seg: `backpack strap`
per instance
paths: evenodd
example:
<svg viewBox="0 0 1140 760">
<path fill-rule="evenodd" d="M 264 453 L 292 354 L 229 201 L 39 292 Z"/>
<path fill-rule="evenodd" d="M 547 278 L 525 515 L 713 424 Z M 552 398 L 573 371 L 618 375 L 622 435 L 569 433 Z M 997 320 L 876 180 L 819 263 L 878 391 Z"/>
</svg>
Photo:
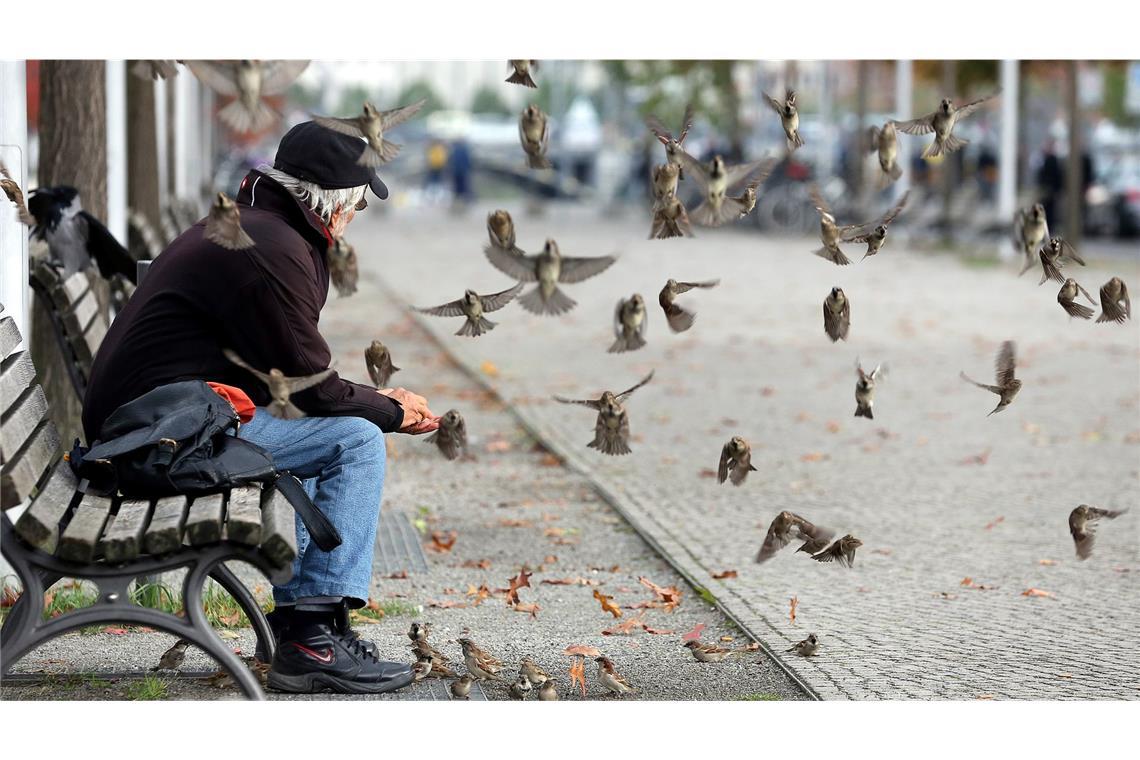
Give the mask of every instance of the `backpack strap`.
<svg viewBox="0 0 1140 760">
<path fill-rule="evenodd" d="M 297 478 L 287 472 L 279 474 L 273 485 L 287 500 L 301 518 L 313 541 L 322 551 L 330 552 L 342 544 L 342 536 L 326 515 L 313 503 Z"/>
</svg>

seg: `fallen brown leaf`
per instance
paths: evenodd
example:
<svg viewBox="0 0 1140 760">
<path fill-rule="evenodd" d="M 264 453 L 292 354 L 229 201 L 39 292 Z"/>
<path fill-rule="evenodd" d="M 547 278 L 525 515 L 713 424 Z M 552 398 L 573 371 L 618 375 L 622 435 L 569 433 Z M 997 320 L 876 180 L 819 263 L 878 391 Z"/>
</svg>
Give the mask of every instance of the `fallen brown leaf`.
<svg viewBox="0 0 1140 760">
<path fill-rule="evenodd" d="M 488 441 L 485 446 L 485 450 L 490 453 L 501 453 L 509 451 L 512 447 L 510 442 L 502 439 Z"/>
<path fill-rule="evenodd" d="M 595 589 L 593 593 L 594 598 L 598 600 L 601 604 L 603 611 L 608 612 L 615 618 L 621 618 L 623 613 L 620 608 L 612 602 L 613 597 L 602 594 L 599 590 Z"/>
<path fill-rule="evenodd" d="M 703 623 L 699 623 L 691 630 L 681 636 L 683 641 L 697 640 L 700 638 L 701 634 L 707 625 Z"/>
<path fill-rule="evenodd" d="M 462 563 L 460 567 L 483 569 L 490 569 L 492 563 L 487 559 L 482 559 L 478 560 L 467 560 Z"/>
<path fill-rule="evenodd" d="M 481 371 L 490 377 L 499 377 L 499 371 L 496 365 L 488 360 L 484 360 L 480 366 Z"/>
<path fill-rule="evenodd" d="M 581 695 L 584 699 L 587 695 L 587 690 L 585 676 L 585 657 L 576 657 L 569 670 L 570 680 L 570 686 L 572 690 L 575 683 L 580 684 Z"/>
<path fill-rule="evenodd" d="M 699 477 L 706 478 L 714 478 L 718 477 L 717 470 L 709 468 L 702 468 L 699 472 Z"/>
<path fill-rule="evenodd" d="M 554 564 L 558 562 L 558 557 L 555 555 L 548 555 L 543 559 L 543 564 Z"/>
<path fill-rule="evenodd" d="M 1020 594 L 1023 596 L 1033 597 L 1055 598 L 1055 594 L 1052 592 L 1035 588 L 1030 588 Z"/>
<path fill-rule="evenodd" d="M 517 603 L 513 605 L 513 609 L 518 612 L 529 613 L 533 618 L 537 618 L 537 612 L 541 610 L 541 607 L 536 603 Z"/>
<path fill-rule="evenodd" d="M 829 455 L 819 452 L 810 452 L 801 456 L 801 461 L 808 462 L 814 462 L 823 461 L 829 459 Z"/>
<path fill-rule="evenodd" d="M 401 571 L 385 576 L 389 579 L 405 579 L 409 578 L 407 570 L 401 570 Z"/>
<path fill-rule="evenodd" d="M 433 608 L 447 609 L 458 608 L 465 608 L 471 605 L 467 603 L 456 600 L 429 600 L 425 606 Z"/>
<path fill-rule="evenodd" d="M 564 651 L 564 655 L 580 655 L 588 657 L 596 657 L 601 656 L 601 652 L 595 647 L 588 645 L 574 645 L 567 647 Z"/>
<path fill-rule="evenodd" d="M 734 637 L 727 635 L 719 637 L 721 642 L 729 643 L 733 641 L 734 641 Z"/>
<path fill-rule="evenodd" d="M 655 584 L 647 578 L 643 576 L 639 576 L 638 581 L 653 592 L 664 609 L 671 611 L 677 607 L 680 603 L 681 592 L 677 587 L 673 586 L 665 587 L 661 587 Z"/>
<path fill-rule="evenodd" d="M 567 533 L 567 529 L 559 527 L 550 527 L 545 529 L 543 533 L 544 537 L 561 537 Z"/>
<path fill-rule="evenodd" d="M 533 573 L 526 572 L 525 570 L 520 570 L 519 574 L 512 578 L 508 579 L 509 587 L 507 591 L 508 599 L 508 605 L 513 604 L 518 604 L 520 600 L 518 594 L 518 589 L 527 587 L 531 587 L 529 580 Z"/>
<path fill-rule="evenodd" d="M 829 420 L 826 424 L 827 431 L 834 434 L 840 432 L 842 428 L 841 424 L 838 422 L 833 420 Z"/>
<path fill-rule="evenodd" d="M 985 526 L 985 530 L 990 530 L 997 525 L 1004 521 L 1004 516 L 1000 516 L 989 523 Z"/>
<path fill-rule="evenodd" d="M 1059 563 L 1055 560 L 1051 559 L 1041 559 L 1038 564 L 1045 566 L 1053 566 Z"/>
<path fill-rule="evenodd" d="M 789 608 L 790 623 L 794 624 L 796 619 L 796 613 L 798 605 L 798 596 L 794 596 L 789 599 L 790 610 Z"/>
<path fill-rule="evenodd" d="M 729 569 L 731 570 L 725 570 L 719 573 L 712 574 L 712 578 L 717 580 L 721 580 L 738 577 L 738 571 Z"/>
<path fill-rule="evenodd" d="M 447 533 L 440 531 L 433 531 L 431 535 L 431 543 L 427 548 L 433 551 L 441 553 L 447 553 L 451 551 L 457 539 L 458 533 L 454 530 Z"/>
<path fill-rule="evenodd" d="M 542 579 L 541 584 L 552 585 L 567 585 L 596 586 L 601 585 L 601 581 L 579 577 L 571 578 Z"/>
<path fill-rule="evenodd" d="M 124 635 L 128 632 L 125 628 L 115 627 L 109 627 L 104 628 L 102 632 L 113 635 Z"/>
<path fill-rule="evenodd" d="M 561 460 L 555 454 L 547 452 L 539 461 L 540 466 L 549 467 L 556 467 L 562 464 Z"/>
<path fill-rule="evenodd" d="M 525 519 L 515 519 L 503 518 L 498 521 L 499 527 L 511 527 L 515 528 L 528 527 L 533 527 L 533 521 Z"/>
</svg>

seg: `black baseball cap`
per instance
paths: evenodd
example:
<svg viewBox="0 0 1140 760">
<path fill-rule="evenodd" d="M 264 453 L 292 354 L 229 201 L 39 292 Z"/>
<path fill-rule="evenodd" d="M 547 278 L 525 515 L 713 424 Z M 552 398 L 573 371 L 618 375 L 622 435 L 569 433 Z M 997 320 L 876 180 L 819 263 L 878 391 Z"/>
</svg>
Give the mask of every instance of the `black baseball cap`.
<svg viewBox="0 0 1140 760">
<path fill-rule="evenodd" d="M 299 179 L 316 184 L 325 189 L 340 189 L 367 185 L 380 200 L 388 199 L 389 190 L 373 169 L 357 163 L 367 146 L 363 139 L 334 131 L 309 120 L 294 126 L 280 141 L 274 163 L 274 168 L 285 172 Z"/>
</svg>

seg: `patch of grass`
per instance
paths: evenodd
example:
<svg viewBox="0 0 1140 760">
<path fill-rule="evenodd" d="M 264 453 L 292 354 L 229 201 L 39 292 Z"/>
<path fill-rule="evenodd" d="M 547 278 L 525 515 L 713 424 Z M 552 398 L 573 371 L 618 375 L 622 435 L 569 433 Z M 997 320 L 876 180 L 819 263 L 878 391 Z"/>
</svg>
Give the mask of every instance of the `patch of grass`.
<svg viewBox="0 0 1140 760">
<path fill-rule="evenodd" d="M 429 519 L 431 516 L 431 508 L 420 504 L 417 508 L 416 516 L 412 521 L 413 525 L 422 536 L 427 536 Z"/>
<path fill-rule="evenodd" d="M 162 700 L 166 698 L 168 685 L 166 681 L 155 676 L 149 675 L 128 685 L 126 692 L 126 699 L 136 701 L 147 701 Z"/>
<path fill-rule="evenodd" d="M 77 581 L 72 581 L 60 586 L 54 587 L 45 594 L 44 616 L 45 620 L 57 617 L 67 612 L 91 606 L 97 600 L 97 594 L 95 590 Z"/>
<path fill-rule="evenodd" d="M 779 695 L 772 693 L 756 693 L 752 694 L 744 695 L 738 698 L 738 701 L 782 701 L 782 699 Z"/>
<path fill-rule="evenodd" d="M 178 614 L 182 609 L 182 603 L 176 591 L 169 586 L 159 581 L 145 583 L 136 583 L 130 592 L 131 602 L 139 606 L 154 609 L 172 614 Z"/>
<path fill-rule="evenodd" d="M 251 623 L 238 604 L 224 589 L 211 579 L 205 587 L 203 594 L 203 605 L 205 609 L 207 619 L 211 626 L 227 628 L 250 627 Z M 260 602 L 263 611 L 268 612 L 272 610 L 274 605 L 271 599 Z"/>
<path fill-rule="evenodd" d="M 418 606 L 407 601 L 396 599 L 392 599 L 380 603 L 380 608 L 385 615 L 414 615 L 418 614 Z"/>
<path fill-rule="evenodd" d="M 998 267 L 1002 262 L 997 256 L 964 256 L 959 259 L 964 267 L 976 269 L 990 269 Z"/>
<path fill-rule="evenodd" d="M 715 606 L 717 602 L 717 597 L 705 587 L 696 586 L 695 591 L 700 598 L 709 604 Z"/>
</svg>

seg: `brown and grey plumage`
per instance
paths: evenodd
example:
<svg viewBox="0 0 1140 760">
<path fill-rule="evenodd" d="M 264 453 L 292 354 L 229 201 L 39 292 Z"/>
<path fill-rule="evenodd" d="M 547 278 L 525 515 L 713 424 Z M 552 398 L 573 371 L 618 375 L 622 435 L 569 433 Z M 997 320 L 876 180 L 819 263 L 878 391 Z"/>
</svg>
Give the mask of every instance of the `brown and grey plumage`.
<svg viewBox="0 0 1140 760">
<path fill-rule="evenodd" d="M 487 227 L 490 240 L 490 246 L 497 248 L 513 255 L 525 255 L 523 251 L 516 246 L 516 233 L 512 218 L 508 212 L 500 209 L 489 214 L 487 220 Z"/>
<path fill-rule="evenodd" d="M 850 325 L 850 302 L 841 288 L 833 287 L 823 303 L 824 330 L 833 343 L 841 339 L 846 340 Z"/>
<path fill-rule="evenodd" d="M 332 375 L 334 370 L 329 368 L 309 376 L 295 377 L 285 376 L 279 369 L 271 368 L 267 374 L 252 367 L 230 349 L 226 348 L 222 350 L 228 360 L 249 372 L 266 384 L 273 399 L 266 409 L 270 414 L 281 419 L 297 419 L 307 416 L 289 400 L 292 395 L 319 384 Z"/>
<path fill-rule="evenodd" d="M 163 653 L 157 666 L 151 668 L 152 671 L 171 670 L 177 670 L 183 663 L 185 656 L 186 650 L 190 643 L 187 639 L 179 638 L 170 648 Z"/>
<path fill-rule="evenodd" d="M 689 650 L 697 661 L 705 663 L 718 663 L 723 661 L 732 656 L 739 656 L 745 654 L 745 650 L 737 649 L 727 649 L 710 644 L 706 644 L 698 640 L 691 640 L 686 642 L 683 646 Z"/>
<path fill-rule="evenodd" d="M 1015 377 L 1016 359 L 1016 344 L 1012 341 L 1004 341 L 1000 348 L 995 362 L 996 376 L 996 385 L 988 385 L 974 381 L 962 371 L 959 376 L 964 380 L 998 395 L 999 403 L 987 416 L 991 415 L 1002 410 L 1011 403 L 1021 388 L 1023 382 Z"/>
<path fill-rule="evenodd" d="M 1013 225 L 1012 242 L 1015 250 L 1024 256 L 1026 262 L 1019 273 L 1020 277 L 1037 263 L 1037 253 L 1043 244 L 1050 239 L 1048 224 L 1044 208 L 1041 202 L 1025 209 L 1019 209 L 1015 214 Z"/>
<path fill-rule="evenodd" d="M 1108 510 L 1081 504 L 1071 512 L 1069 518 L 1069 527 L 1075 546 L 1078 558 L 1082 560 L 1086 559 L 1090 556 L 1093 547 L 1096 527 L 1095 522 L 1101 519 L 1114 519 L 1128 510 Z"/>
<path fill-rule="evenodd" d="M 595 659 L 599 666 L 597 676 L 599 682 L 607 691 L 620 694 L 634 691 L 634 689 L 628 681 L 617 672 L 612 661 L 606 657 L 602 656 Z"/>
<path fill-rule="evenodd" d="M 519 304 L 530 313 L 556 315 L 565 313 L 577 304 L 557 287 L 558 283 L 577 283 L 599 274 L 613 264 L 616 258 L 612 256 L 586 258 L 562 256 L 557 243 L 552 239 L 547 239 L 542 252 L 536 255 L 517 256 L 493 247 L 486 248 L 485 253 L 489 261 L 497 268 L 520 282 L 537 282 L 538 286 L 519 299 Z"/>
<path fill-rule="evenodd" d="M 876 153 L 881 172 L 880 187 L 885 187 L 900 178 L 902 174 L 902 169 L 898 162 L 899 154 L 897 132 L 894 125 L 891 121 L 887 121 L 882 127 L 872 126 L 868 129 L 868 144 L 869 152 Z"/>
<path fill-rule="evenodd" d="M 881 364 L 869 373 L 865 373 L 857 359 L 856 367 L 858 376 L 855 391 L 857 406 L 854 416 L 873 419 L 873 413 L 872 409 L 876 383 L 884 370 Z"/>
<path fill-rule="evenodd" d="M 562 403 L 583 405 L 598 411 L 594 440 L 588 443 L 588 447 L 598 449 L 601 453 L 614 456 L 629 454 L 631 450 L 628 445 L 630 433 L 629 419 L 623 403 L 632 393 L 649 382 L 655 374 L 652 370 L 646 377 L 630 388 L 618 394 L 608 391 L 603 392 L 599 399 L 578 400 L 565 398 L 557 395 L 552 398 Z"/>
<path fill-rule="evenodd" d="M 394 365 L 389 350 L 380 340 L 374 340 L 365 350 L 364 355 L 367 372 L 374 385 L 378 389 L 386 387 L 389 380 L 394 373 L 401 369 Z"/>
<path fill-rule="evenodd" d="M 816 633 L 810 633 L 808 637 L 786 650 L 786 652 L 794 652 L 800 656 L 805 657 L 809 657 L 814 655 L 818 649 L 819 643 Z"/>
<path fill-rule="evenodd" d="M 483 317 L 484 313 L 494 312 L 506 306 L 525 286 L 520 281 L 512 288 L 492 294 L 480 295 L 468 288 L 462 298 L 438 306 L 425 308 L 413 307 L 415 311 L 433 316 L 448 317 L 465 316 L 465 322 L 455 335 L 476 337 L 493 329 L 497 324 Z"/>
<path fill-rule="evenodd" d="M 337 290 L 338 296 L 343 297 L 351 295 L 356 292 L 359 275 L 358 261 L 355 248 L 341 235 L 335 239 L 333 245 L 328 249 L 327 259 L 331 282 Z"/>
<path fill-rule="evenodd" d="M 244 230 L 241 226 L 239 209 L 236 203 L 223 192 L 218 192 L 214 201 L 211 205 L 206 221 L 204 237 L 222 247 L 232 250 L 243 250 L 253 247 L 255 243 Z"/>
<path fill-rule="evenodd" d="M 880 251 L 885 242 L 890 225 L 906 206 L 909 196 L 908 190 L 897 204 L 876 221 L 865 225 L 846 228 L 847 232 L 842 233 L 841 238 L 843 242 L 864 243 L 868 246 L 864 258 L 875 255 Z"/>
<path fill-rule="evenodd" d="M 520 674 L 525 677 L 532 685 L 537 686 L 550 680 L 550 676 L 528 656 L 524 656 L 521 661 L 520 666 Z"/>
<path fill-rule="evenodd" d="M 509 83 L 519 84 L 531 88 L 538 88 L 531 75 L 531 71 L 537 71 L 539 67 L 539 60 L 532 60 L 524 59 L 522 60 L 508 60 L 508 66 L 513 72 L 505 81 Z"/>
<path fill-rule="evenodd" d="M 525 154 L 528 168 L 537 169 L 551 168 L 552 164 L 546 157 L 549 140 L 549 120 L 546 114 L 535 104 L 530 104 L 520 113 L 519 128 L 520 141 Z"/>
<path fill-rule="evenodd" d="M 810 190 L 810 197 L 820 216 L 820 236 L 824 246 L 813 253 L 838 265 L 847 265 L 851 262 L 842 251 L 839 244 L 845 231 L 854 231 L 861 225 L 853 225 L 847 228 L 839 227 L 827 201 L 822 197 L 817 186 L 813 184 Z"/>
<path fill-rule="evenodd" d="M 426 659 L 432 663 L 427 676 L 441 678 L 454 678 L 455 674 L 448 666 L 449 659 L 428 642 L 428 637 L 431 627 L 429 623 L 413 622 L 408 634 L 411 641 L 411 648 L 418 661 Z"/>
<path fill-rule="evenodd" d="M 175 60 L 138 60 L 131 68 L 132 74 L 140 79 L 149 80 L 167 79 L 176 76 L 178 72 Z"/>
<path fill-rule="evenodd" d="M 1043 272 L 1039 285 L 1043 284 L 1049 280 L 1064 284 L 1065 278 L 1060 274 L 1065 260 L 1072 260 L 1085 267 L 1085 262 L 1080 257 L 1072 246 L 1060 236 L 1054 236 L 1049 239 L 1047 243 L 1040 248 L 1039 257 Z"/>
<path fill-rule="evenodd" d="M 812 559 L 821 562 L 830 562 L 835 561 L 849 568 L 853 566 L 856 549 L 862 545 L 861 541 L 850 534 L 848 534 L 834 542 L 827 548 L 816 554 L 812 555 Z"/>
<path fill-rule="evenodd" d="M 796 92 L 791 88 L 786 88 L 784 100 L 780 100 L 772 97 L 766 93 L 762 94 L 772 109 L 779 115 L 782 128 L 785 134 L 788 152 L 791 152 L 804 145 L 804 141 L 799 131 L 799 118 L 796 103 Z"/>
<path fill-rule="evenodd" d="M 667 163 L 677 167 L 679 179 L 683 179 L 684 175 L 681 157 L 685 152 L 682 146 L 684 141 L 692 126 L 695 114 L 693 106 L 689 103 L 685 109 L 680 130 L 676 137 L 654 114 L 648 115 L 645 120 L 646 125 L 665 148 Z"/>
<path fill-rule="evenodd" d="M 425 443 L 434 444 L 447 459 L 455 460 L 462 454 L 467 454 L 468 442 L 465 421 L 461 414 L 453 408 L 441 416 L 438 429 L 426 439 Z"/>
<path fill-rule="evenodd" d="M 693 236 L 692 228 L 687 211 L 682 201 L 676 195 L 668 195 L 654 203 L 652 211 L 652 224 L 649 239 L 664 239 L 675 237 Z"/>
<path fill-rule="evenodd" d="M 1070 316 L 1089 320 L 1095 313 L 1093 309 L 1076 302 L 1078 292 L 1095 305 L 1096 301 L 1092 297 L 1083 287 L 1072 278 L 1067 278 L 1058 292 L 1057 301 Z"/>
<path fill-rule="evenodd" d="M 18 217 L 20 222 L 30 227 L 35 226 L 36 221 L 27 208 L 23 192 L 16 181 L 12 176 L 4 163 L 0 160 L 0 188 L 6 196 L 16 207 Z"/>
<path fill-rule="evenodd" d="M 950 153 L 960 149 L 969 142 L 952 134 L 957 123 L 975 111 L 984 103 L 1000 94 L 1000 91 L 958 107 L 954 106 L 952 99 L 944 97 L 935 111 L 922 117 L 903 122 L 893 121 L 898 130 L 911 135 L 935 134 L 933 142 L 925 148 L 921 158 L 928 158 Z"/>
<path fill-rule="evenodd" d="M 1111 321 L 1122 323 L 1131 318 L 1130 300 L 1126 284 L 1118 277 L 1113 277 L 1100 289 L 1099 293 L 1102 312 L 1095 322 L 1099 323 Z"/>
<path fill-rule="evenodd" d="M 734 436 L 723 446 L 718 465 L 718 482 L 722 484 L 729 478 L 734 486 L 739 486 L 743 484 L 749 472 L 757 469 L 751 463 L 751 448 L 749 442 L 740 436 Z"/>
<path fill-rule="evenodd" d="M 525 675 L 520 674 L 517 680 L 511 684 L 508 690 L 512 699 L 517 700 L 525 700 L 529 695 L 533 689 L 532 685 Z"/>
<path fill-rule="evenodd" d="M 772 558 L 779 550 L 783 548 L 794 538 L 799 538 L 805 541 L 816 541 L 826 543 L 835 533 L 829 529 L 821 526 L 816 526 L 804 518 L 790 511 L 785 510 L 780 512 L 773 520 L 769 527 L 764 541 L 754 560 L 758 563 L 762 563 Z"/>
<path fill-rule="evenodd" d="M 628 299 L 620 299 L 615 309 L 613 327 L 615 335 L 615 340 L 608 350 L 609 353 L 620 353 L 640 349 L 646 345 L 645 337 L 647 325 L 647 318 L 645 302 L 641 295 L 635 293 Z"/>
<path fill-rule="evenodd" d="M 237 61 L 188 61 L 184 63 L 198 79 L 222 96 L 236 98 L 217 113 L 220 119 L 238 133 L 260 132 L 272 126 L 281 116 L 263 100 L 264 96 L 283 94 L 309 64 L 308 60 L 298 61 L 279 60 L 273 61 L 241 60 Z"/>
<path fill-rule="evenodd" d="M 469 675 L 480 680 L 493 680 L 500 681 L 504 680 L 499 673 L 503 663 L 479 647 L 470 638 L 459 638 L 457 641 L 461 646 Z"/>
<path fill-rule="evenodd" d="M 655 166 L 651 170 L 650 183 L 654 199 L 660 201 L 676 194 L 680 172 L 680 165 L 668 162 Z"/>
<path fill-rule="evenodd" d="M 691 328 L 695 320 L 696 314 L 679 306 L 675 302 L 677 296 L 695 288 L 709 289 L 719 285 L 720 279 L 695 282 L 679 282 L 671 278 L 666 283 L 659 295 L 659 303 L 665 314 L 669 326 L 672 331 L 678 333 L 683 332 Z"/>
<path fill-rule="evenodd" d="M 426 98 L 415 103 L 383 111 L 379 110 L 368 101 L 363 104 L 362 112 L 359 116 L 346 118 L 314 116 L 313 120 L 321 126 L 345 135 L 363 138 L 367 145 L 356 163 L 364 166 L 375 167 L 391 161 L 399 152 L 401 146 L 386 139 L 385 135 L 388 131 L 416 115 L 426 103 Z"/>
<path fill-rule="evenodd" d="M 545 681 L 539 686 L 538 697 L 539 701 L 559 701 L 556 683 L 551 679 Z"/>
<path fill-rule="evenodd" d="M 740 219 L 745 212 L 745 196 L 731 197 L 727 195 L 729 190 L 751 180 L 753 192 L 767 177 L 776 163 L 776 159 L 766 159 L 738 165 L 728 166 L 720 155 L 715 155 L 707 167 L 687 153 L 681 153 L 681 163 L 700 190 L 702 201 L 690 214 L 691 219 L 699 225 L 708 226 L 718 226 Z"/>
<path fill-rule="evenodd" d="M 457 699 L 468 700 L 470 692 L 474 679 L 470 674 L 465 674 L 460 678 L 452 682 L 449 688 L 452 695 Z"/>
</svg>

